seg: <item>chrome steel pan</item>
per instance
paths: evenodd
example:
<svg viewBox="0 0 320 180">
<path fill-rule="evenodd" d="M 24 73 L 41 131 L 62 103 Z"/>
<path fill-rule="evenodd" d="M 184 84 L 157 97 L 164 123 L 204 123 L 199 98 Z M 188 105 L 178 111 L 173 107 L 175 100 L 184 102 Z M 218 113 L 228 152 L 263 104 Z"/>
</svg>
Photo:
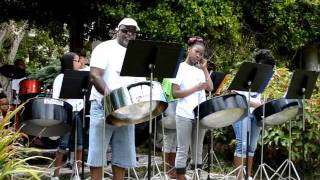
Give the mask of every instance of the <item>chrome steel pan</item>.
<svg viewBox="0 0 320 180">
<path fill-rule="evenodd" d="M 116 89 L 111 92 L 110 95 L 105 97 L 105 104 L 106 122 L 111 125 L 120 126 L 131 124 L 136 124 L 144 122 L 149 120 L 150 94 L 150 82 L 144 81 L 127 86 Z M 152 103 L 151 107 L 152 117 L 153 118 L 161 114 L 167 107 L 167 102 L 165 94 L 160 83 L 153 81 L 152 84 Z"/>
<path fill-rule="evenodd" d="M 245 96 L 238 94 L 228 94 L 230 95 L 226 95 L 214 97 L 201 103 L 199 106 L 200 107 L 199 112 L 200 126 L 204 128 L 219 128 L 228 126 L 241 119 L 247 115 L 247 108 L 248 110 L 247 102 Z M 198 113 L 197 112 L 198 107 L 194 108 L 194 112 L 197 118 Z"/>
<path fill-rule="evenodd" d="M 35 136 L 47 137 L 56 136 L 61 136 L 70 131 L 72 124 L 72 106 L 68 103 L 64 101 L 58 99 L 48 98 L 33 98 L 26 103 L 25 108 L 22 114 L 22 120 L 19 124 L 21 128 L 21 130 L 27 134 Z"/>
<path fill-rule="evenodd" d="M 265 103 L 265 117 L 264 122 L 266 126 L 282 124 L 291 119 L 293 119 L 297 116 L 302 114 L 303 108 L 302 101 L 299 99 L 289 99 L 282 98 L 274 100 Z M 258 124 L 258 125 L 262 125 L 263 113 L 263 105 L 262 105 L 258 107 L 253 111 L 253 114 L 257 120 Z"/>
</svg>

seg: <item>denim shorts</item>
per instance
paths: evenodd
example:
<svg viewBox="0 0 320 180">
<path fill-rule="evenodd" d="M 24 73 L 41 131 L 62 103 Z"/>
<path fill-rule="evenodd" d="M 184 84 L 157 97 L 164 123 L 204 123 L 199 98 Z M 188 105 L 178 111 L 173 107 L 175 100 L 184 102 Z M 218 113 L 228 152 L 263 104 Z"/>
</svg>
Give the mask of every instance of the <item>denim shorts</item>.
<svg viewBox="0 0 320 180">
<path fill-rule="evenodd" d="M 126 168 L 132 168 L 136 166 L 135 136 L 134 129 L 134 125 L 123 126 L 119 127 L 109 125 L 105 123 L 104 116 L 103 106 L 98 101 L 94 100 L 95 101 L 91 101 L 90 118 L 89 140 L 88 165 L 92 167 L 101 167 L 103 164 L 106 165 L 106 157 L 107 145 L 111 144 L 112 158 L 112 164 L 119 167 Z M 105 124 L 105 130 L 103 128 Z M 104 136 L 102 135 L 104 130 Z"/>
<path fill-rule="evenodd" d="M 257 121 L 253 115 L 250 115 L 238 121 L 232 125 L 234 130 L 237 142 L 237 143 L 234 155 L 238 157 L 245 157 L 246 155 L 247 150 L 248 152 L 248 156 L 253 157 L 257 147 L 257 145 L 260 135 L 261 128 L 257 125 Z M 247 132 L 249 132 L 249 143 L 247 147 L 247 144 Z"/>
</svg>

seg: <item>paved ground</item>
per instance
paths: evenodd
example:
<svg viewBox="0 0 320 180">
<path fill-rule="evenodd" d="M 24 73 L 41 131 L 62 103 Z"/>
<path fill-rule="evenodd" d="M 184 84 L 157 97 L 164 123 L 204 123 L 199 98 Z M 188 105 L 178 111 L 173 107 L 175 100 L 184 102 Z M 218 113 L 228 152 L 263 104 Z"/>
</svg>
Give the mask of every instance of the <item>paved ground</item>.
<svg viewBox="0 0 320 180">
<path fill-rule="evenodd" d="M 130 173 L 127 173 L 127 178 L 125 179 L 130 179 L 134 180 L 139 179 L 147 179 L 147 174 L 148 156 L 146 155 L 138 155 L 137 168 L 133 169 L 130 170 Z M 152 176 L 154 177 L 150 178 L 154 180 L 171 179 L 167 177 L 165 177 L 163 172 L 161 172 L 161 174 L 159 169 L 162 169 L 162 162 L 163 164 L 161 157 L 156 156 L 154 159 L 152 156 Z M 66 163 L 61 169 L 61 176 L 60 180 L 67 180 L 71 179 L 74 180 L 77 178 L 72 178 L 70 177 L 74 176 L 74 171 L 72 170 L 72 166 L 70 163 Z M 109 179 L 111 180 L 112 177 L 111 168 L 109 164 L 105 169 L 105 179 Z M 50 177 L 53 173 L 53 167 L 51 167 L 42 165 L 40 165 L 48 170 L 46 170 L 47 174 L 47 178 L 42 178 L 50 180 Z M 218 179 L 222 179 L 223 176 L 218 174 L 210 173 L 210 179 L 213 180 Z M 194 171 L 188 170 L 186 175 L 188 180 L 189 179 L 193 179 L 190 177 L 194 177 Z M 89 169 L 86 165 L 84 169 L 85 179 L 90 179 L 88 178 L 89 174 Z M 204 171 L 201 171 L 200 176 L 201 174 L 201 179 L 207 179 L 208 175 L 208 173 Z M 230 178 L 225 178 L 225 180 L 233 180 L 236 178 L 232 177 L 228 177 Z M 80 176 L 81 178 L 81 173 L 82 171 L 80 170 Z"/>
</svg>

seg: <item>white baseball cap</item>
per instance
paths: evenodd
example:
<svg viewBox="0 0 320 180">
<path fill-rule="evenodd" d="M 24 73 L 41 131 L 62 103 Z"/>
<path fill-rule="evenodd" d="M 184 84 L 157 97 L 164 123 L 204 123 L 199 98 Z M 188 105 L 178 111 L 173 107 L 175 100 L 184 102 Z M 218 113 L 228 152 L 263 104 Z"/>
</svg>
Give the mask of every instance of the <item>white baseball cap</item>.
<svg viewBox="0 0 320 180">
<path fill-rule="evenodd" d="M 140 32 L 140 29 L 137 23 L 134 19 L 130 18 L 125 18 L 121 20 L 118 25 L 116 29 L 117 31 L 121 25 L 130 26 L 135 26 L 138 32 L 139 30 Z"/>
</svg>

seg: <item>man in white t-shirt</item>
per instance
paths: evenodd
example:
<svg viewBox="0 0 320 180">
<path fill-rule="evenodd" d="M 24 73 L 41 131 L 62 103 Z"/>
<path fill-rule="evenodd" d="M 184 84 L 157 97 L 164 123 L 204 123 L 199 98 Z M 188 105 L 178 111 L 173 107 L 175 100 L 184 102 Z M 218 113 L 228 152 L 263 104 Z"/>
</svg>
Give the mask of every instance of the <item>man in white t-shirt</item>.
<svg viewBox="0 0 320 180">
<path fill-rule="evenodd" d="M 103 107 L 101 103 L 103 96 L 109 95 L 112 90 L 134 83 L 136 78 L 132 77 L 126 77 L 120 76 L 120 73 L 129 41 L 136 39 L 136 32 L 140 30 L 135 20 L 131 18 L 124 18 L 118 25 L 116 29 L 117 33 L 116 38 L 112 40 L 106 41 L 96 46 L 92 53 L 90 63 L 90 74 L 93 85 L 90 98 L 91 104 L 90 117 L 88 165 L 90 166 L 91 180 L 101 180 L 103 175 L 102 167 L 106 160 L 106 154 L 107 146 L 110 142 L 112 149 L 112 163 L 113 179 L 123 179 L 125 174 L 125 168 L 133 168 L 136 164 L 136 156 L 134 140 L 134 125 L 132 125 L 117 127 L 105 124 L 105 129 L 103 129 L 105 123 Z"/>
</svg>

